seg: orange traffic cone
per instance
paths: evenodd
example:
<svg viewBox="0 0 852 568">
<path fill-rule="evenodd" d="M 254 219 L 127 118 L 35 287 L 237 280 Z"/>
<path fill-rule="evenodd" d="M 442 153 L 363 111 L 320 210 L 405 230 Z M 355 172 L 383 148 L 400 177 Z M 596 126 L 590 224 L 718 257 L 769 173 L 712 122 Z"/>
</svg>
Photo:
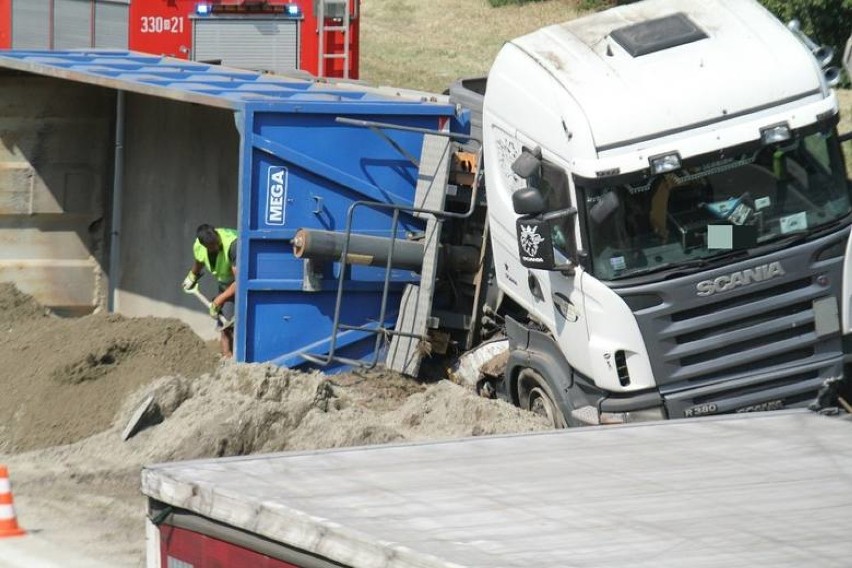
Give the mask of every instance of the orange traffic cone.
<svg viewBox="0 0 852 568">
<path fill-rule="evenodd" d="M 19 536 L 26 534 L 18 525 L 14 508 L 7 466 L 0 465 L 0 538 Z"/>
</svg>

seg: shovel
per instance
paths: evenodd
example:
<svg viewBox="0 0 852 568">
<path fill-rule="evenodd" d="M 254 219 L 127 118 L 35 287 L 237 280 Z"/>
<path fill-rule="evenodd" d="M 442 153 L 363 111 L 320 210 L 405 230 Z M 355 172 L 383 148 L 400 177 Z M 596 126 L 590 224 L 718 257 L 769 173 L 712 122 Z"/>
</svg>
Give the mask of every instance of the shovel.
<svg viewBox="0 0 852 568">
<path fill-rule="evenodd" d="M 195 286 L 189 292 L 198 298 L 204 305 L 208 310 L 213 303 Z M 224 316 L 220 313 L 217 318 L 223 329 L 231 325 L 232 321 L 227 320 Z"/>
</svg>

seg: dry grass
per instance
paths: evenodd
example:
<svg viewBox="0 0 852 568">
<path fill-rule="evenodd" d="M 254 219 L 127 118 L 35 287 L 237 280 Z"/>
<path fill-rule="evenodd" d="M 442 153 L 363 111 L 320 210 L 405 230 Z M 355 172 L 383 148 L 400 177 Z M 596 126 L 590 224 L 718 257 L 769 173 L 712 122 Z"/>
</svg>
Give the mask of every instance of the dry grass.
<svg viewBox="0 0 852 568">
<path fill-rule="evenodd" d="M 372 84 L 389 85 L 441 93 L 458 78 L 486 75 L 494 57 L 504 42 L 549 24 L 571 20 L 577 16 L 577 0 L 551 0 L 493 8 L 484 0 L 362 0 L 361 43 L 361 78 Z"/>
</svg>

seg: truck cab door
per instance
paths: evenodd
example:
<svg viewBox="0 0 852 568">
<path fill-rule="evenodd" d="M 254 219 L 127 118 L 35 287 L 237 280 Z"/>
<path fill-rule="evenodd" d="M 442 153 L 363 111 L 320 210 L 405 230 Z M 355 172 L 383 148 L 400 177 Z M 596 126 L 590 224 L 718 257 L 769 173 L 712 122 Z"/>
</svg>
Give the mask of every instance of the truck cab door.
<svg viewBox="0 0 852 568">
<path fill-rule="evenodd" d="M 528 217 L 520 219 L 517 224 L 519 252 L 522 262 L 527 267 L 527 285 L 533 300 L 532 311 L 536 318 L 552 332 L 564 357 L 571 366 L 586 371 L 588 356 L 588 330 L 581 312 L 584 302 L 580 286 L 582 269 L 577 264 L 577 249 L 578 235 L 576 214 L 572 197 L 573 188 L 565 169 L 542 158 L 539 174 L 529 180 L 543 199 L 543 213 L 536 218 Z M 546 268 L 536 269 L 536 257 L 541 258 Z M 572 210 L 574 214 L 558 214 Z"/>
</svg>

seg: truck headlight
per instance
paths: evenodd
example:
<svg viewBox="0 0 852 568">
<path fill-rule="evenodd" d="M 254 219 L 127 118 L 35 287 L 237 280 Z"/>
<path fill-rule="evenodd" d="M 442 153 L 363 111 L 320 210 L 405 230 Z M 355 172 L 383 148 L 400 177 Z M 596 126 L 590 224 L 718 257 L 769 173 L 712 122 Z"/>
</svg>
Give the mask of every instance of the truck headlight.
<svg viewBox="0 0 852 568">
<path fill-rule="evenodd" d="M 762 143 L 765 145 L 787 141 L 791 138 L 791 133 L 789 125 L 785 123 L 778 124 L 763 128 L 760 130 Z"/>
<path fill-rule="evenodd" d="M 678 152 L 671 153 L 649 157 L 649 163 L 652 174 L 656 175 L 677 170 L 681 167 L 681 160 Z"/>
</svg>

